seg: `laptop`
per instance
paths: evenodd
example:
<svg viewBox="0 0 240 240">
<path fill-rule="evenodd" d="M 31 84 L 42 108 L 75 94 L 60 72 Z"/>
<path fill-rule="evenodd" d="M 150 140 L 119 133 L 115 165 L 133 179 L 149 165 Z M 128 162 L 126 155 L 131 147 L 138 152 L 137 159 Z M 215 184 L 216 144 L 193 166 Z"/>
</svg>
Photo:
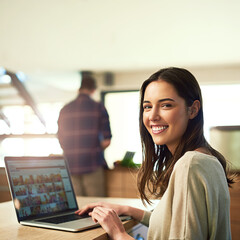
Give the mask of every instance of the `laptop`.
<svg viewBox="0 0 240 240">
<path fill-rule="evenodd" d="M 86 215 L 82 216 L 76 215 L 75 212 L 78 208 L 77 202 L 66 161 L 63 156 L 57 156 L 41 157 L 30 156 L 26 157 L 6 157 L 4 158 L 7 176 L 14 205 L 17 217 L 19 223 L 23 225 L 47 228 L 75 232 L 96 227 L 100 225 L 92 220 L 90 216 Z M 128 216 L 122 216 L 121 220 L 131 219 Z"/>
</svg>

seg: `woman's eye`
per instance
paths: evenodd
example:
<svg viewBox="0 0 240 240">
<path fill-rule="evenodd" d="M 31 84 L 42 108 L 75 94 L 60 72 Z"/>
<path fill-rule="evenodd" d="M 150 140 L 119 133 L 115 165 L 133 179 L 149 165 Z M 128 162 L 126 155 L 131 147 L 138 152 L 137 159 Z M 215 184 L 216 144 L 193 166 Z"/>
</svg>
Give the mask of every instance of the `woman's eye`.
<svg viewBox="0 0 240 240">
<path fill-rule="evenodd" d="M 144 111 L 146 109 L 147 110 L 151 108 L 152 107 L 148 105 L 144 105 L 143 107 Z"/>
<path fill-rule="evenodd" d="M 167 103 L 163 104 L 162 105 L 163 108 L 168 108 L 172 107 L 172 105 Z"/>
</svg>

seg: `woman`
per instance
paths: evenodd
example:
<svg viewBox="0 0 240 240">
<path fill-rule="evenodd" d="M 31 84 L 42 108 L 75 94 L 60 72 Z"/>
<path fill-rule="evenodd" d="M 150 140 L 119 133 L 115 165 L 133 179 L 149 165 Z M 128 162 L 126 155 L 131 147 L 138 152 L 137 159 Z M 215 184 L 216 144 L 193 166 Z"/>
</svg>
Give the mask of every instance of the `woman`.
<svg viewBox="0 0 240 240">
<path fill-rule="evenodd" d="M 99 222 L 112 239 L 132 239 L 125 231 L 122 224 L 117 215 L 129 215 L 145 225 L 149 226 L 148 239 L 222 239 L 231 239 L 229 210 L 230 206 L 228 187 L 234 181 L 226 176 L 226 161 L 223 156 L 209 145 L 203 136 L 203 115 L 201 91 L 196 79 L 189 71 L 179 68 L 166 68 L 155 73 L 143 83 L 141 90 L 140 121 L 140 129 L 143 152 L 143 162 L 138 175 L 138 186 L 140 194 L 142 200 L 150 203 L 149 194 L 161 199 L 152 213 L 131 207 L 104 203 L 98 203 L 90 204 L 79 210 L 77 214 L 89 213 L 95 222 Z"/>
</svg>

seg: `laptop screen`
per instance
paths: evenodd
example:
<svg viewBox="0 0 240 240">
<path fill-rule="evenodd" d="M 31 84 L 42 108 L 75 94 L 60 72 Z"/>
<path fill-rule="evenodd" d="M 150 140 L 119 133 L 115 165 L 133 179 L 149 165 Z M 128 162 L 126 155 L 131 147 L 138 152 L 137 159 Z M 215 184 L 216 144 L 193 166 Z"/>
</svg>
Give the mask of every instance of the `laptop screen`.
<svg viewBox="0 0 240 240">
<path fill-rule="evenodd" d="M 76 200 L 72 186 L 68 170 L 64 158 L 48 157 L 6 157 L 5 160 L 8 176 L 11 187 L 12 195 L 19 221 L 47 215 L 51 215 L 69 210 L 77 210 L 77 205 Z"/>
</svg>

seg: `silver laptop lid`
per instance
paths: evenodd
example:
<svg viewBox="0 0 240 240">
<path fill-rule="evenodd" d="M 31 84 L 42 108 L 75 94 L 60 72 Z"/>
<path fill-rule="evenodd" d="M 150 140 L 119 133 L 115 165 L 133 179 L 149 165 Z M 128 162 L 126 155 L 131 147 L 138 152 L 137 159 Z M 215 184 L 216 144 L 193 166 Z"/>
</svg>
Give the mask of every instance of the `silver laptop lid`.
<svg viewBox="0 0 240 240">
<path fill-rule="evenodd" d="M 72 185 L 68 168 L 64 157 L 53 157 L 55 156 L 47 157 L 37 157 L 30 156 L 26 157 L 5 157 L 5 165 L 11 192 L 17 216 L 19 222 L 25 220 L 30 220 L 42 217 L 65 213 L 74 211 L 78 209 L 76 199 Z"/>
</svg>

